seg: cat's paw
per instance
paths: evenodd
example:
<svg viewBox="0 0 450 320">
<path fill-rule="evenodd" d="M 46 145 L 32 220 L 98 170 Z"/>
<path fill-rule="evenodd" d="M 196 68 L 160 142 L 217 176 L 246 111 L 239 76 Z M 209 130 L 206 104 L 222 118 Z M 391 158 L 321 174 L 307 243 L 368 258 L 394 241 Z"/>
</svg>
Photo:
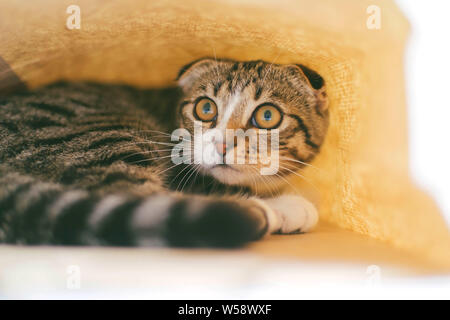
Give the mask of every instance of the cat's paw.
<svg viewBox="0 0 450 320">
<path fill-rule="evenodd" d="M 170 227 L 169 241 L 172 245 L 179 246 L 217 247 L 228 248 L 239 247 L 247 243 L 258 239 L 265 235 L 267 226 L 267 222 L 264 208 L 259 205 L 250 199 L 224 198 L 211 198 L 200 196 L 193 196 L 185 198 L 183 204 L 179 209 L 177 218 L 172 219 L 169 223 Z"/>
<path fill-rule="evenodd" d="M 318 213 L 316 207 L 311 202 L 300 196 L 296 195 L 282 195 L 275 198 L 265 199 L 264 201 L 271 210 L 272 217 L 269 217 L 269 229 L 271 233 L 278 233 L 287 234 L 308 232 L 318 223 Z"/>
</svg>

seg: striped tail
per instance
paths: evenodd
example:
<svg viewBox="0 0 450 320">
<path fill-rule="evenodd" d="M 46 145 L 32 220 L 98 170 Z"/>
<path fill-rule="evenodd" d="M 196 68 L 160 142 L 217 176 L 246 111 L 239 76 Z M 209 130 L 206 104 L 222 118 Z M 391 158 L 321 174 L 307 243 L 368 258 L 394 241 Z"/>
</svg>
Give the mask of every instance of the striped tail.
<svg viewBox="0 0 450 320">
<path fill-rule="evenodd" d="M 172 193 L 160 193 L 145 197 L 118 194 L 104 195 L 100 196 L 80 190 L 67 190 L 61 185 L 39 181 L 13 172 L 0 177 L 0 243 L 32 244 L 83 245 L 138 246 L 216 247 L 237 247 L 261 237 L 267 231 L 267 221 L 264 210 L 251 200 L 213 199 L 200 196 L 189 196 Z"/>
</svg>

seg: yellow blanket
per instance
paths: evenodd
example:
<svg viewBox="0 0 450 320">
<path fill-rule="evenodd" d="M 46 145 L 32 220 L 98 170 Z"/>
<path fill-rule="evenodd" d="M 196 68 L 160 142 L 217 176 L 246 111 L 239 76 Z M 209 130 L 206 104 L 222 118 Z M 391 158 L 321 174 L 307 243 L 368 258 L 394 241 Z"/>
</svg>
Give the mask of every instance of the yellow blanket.
<svg viewBox="0 0 450 320">
<path fill-rule="evenodd" d="M 0 88 L 18 84 L 12 72 L 7 70 L 7 65 L 31 88 L 61 79 L 127 83 L 143 87 L 171 86 L 179 68 L 186 63 L 203 56 L 215 56 L 242 60 L 259 59 L 279 63 L 301 63 L 319 72 L 326 79 L 330 104 L 330 129 L 322 152 L 313 164 L 320 169 L 308 169 L 302 173 L 307 181 L 294 178 L 294 183 L 306 192 L 315 191 L 322 221 L 328 223 L 319 228 L 318 233 L 287 238 L 281 237 L 256 244 L 252 247 L 259 252 L 276 252 L 311 258 L 322 258 L 334 251 L 329 257 L 354 260 L 371 254 L 366 250 L 377 250 L 376 259 L 385 257 L 394 263 L 410 264 L 412 260 L 396 258 L 404 253 L 413 255 L 415 263 L 450 271 L 450 235 L 445 223 L 433 201 L 410 182 L 408 168 L 408 152 L 403 63 L 404 47 L 409 25 L 392 1 L 376 0 L 380 15 L 370 7 L 374 1 L 358 0 L 136 0 L 50 0 L 28 1 L 0 0 L 0 56 L 6 63 L 0 63 Z M 367 241 L 357 233 L 383 241 L 381 246 L 358 245 Z M 79 29 L 73 28 L 76 11 L 66 10 L 72 4 L 80 7 Z M 338 228 L 356 232 L 352 236 Z"/>
</svg>

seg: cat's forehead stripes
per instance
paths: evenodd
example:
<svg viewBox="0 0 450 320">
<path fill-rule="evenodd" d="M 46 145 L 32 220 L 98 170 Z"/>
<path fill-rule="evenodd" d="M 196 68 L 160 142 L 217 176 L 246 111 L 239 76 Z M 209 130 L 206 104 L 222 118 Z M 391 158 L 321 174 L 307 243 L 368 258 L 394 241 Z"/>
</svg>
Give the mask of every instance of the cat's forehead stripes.
<svg viewBox="0 0 450 320">
<path fill-rule="evenodd" d="M 265 73 L 264 70 L 264 62 L 260 61 L 241 62 L 237 62 L 224 67 L 220 61 L 214 61 L 214 66 L 211 67 L 206 78 L 212 80 L 201 84 L 200 88 L 204 89 L 206 85 L 211 86 L 214 97 L 217 97 L 221 90 L 225 89 L 229 93 L 233 93 L 236 91 L 242 90 L 262 79 Z M 256 91 L 256 101 L 262 90 L 261 84 Z"/>
<path fill-rule="evenodd" d="M 223 114 L 219 119 L 216 127 L 219 129 L 223 129 L 227 128 L 229 122 L 231 117 L 233 116 L 233 114 L 236 110 L 240 102 L 240 98 L 241 96 L 242 95 L 234 93 L 229 99 L 224 107 Z"/>
<path fill-rule="evenodd" d="M 179 82 L 185 94 L 185 98 L 194 101 L 196 97 L 203 95 L 210 97 L 218 107 L 218 114 L 217 123 L 211 124 L 220 128 L 241 129 L 247 129 L 255 127 L 251 117 L 260 105 L 267 104 L 275 105 L 284 115 L 279 127 L 280 133 L 280 142 L 284 145 L 286 150 L 294 154 L 302 154 L 302 159 L 309 159 L 311 155 L 318 152 L 328 127 L 328 106 L 323 79 L 315 72 L 301 65 L 283 65 L 268 63 L 260 60 L 243 62 L 211 59 L 206 58 L 191 65 Z M 188 117 L 187 122 L 192 121 L 192 116 L 186 113 Z"/>
<path fill-rule="evenodd" d="M 243 90 L 235 91 L 226 101 L 222 106 L 222 110 L 223 116 L 219 116 L 218 124 L 220 127 L 235 128 L 240 128 L 245 127 L 248 123 L 257 105 L 252 96 L 252 87 L 245 87 L 241 89 Z"/>
</svg>

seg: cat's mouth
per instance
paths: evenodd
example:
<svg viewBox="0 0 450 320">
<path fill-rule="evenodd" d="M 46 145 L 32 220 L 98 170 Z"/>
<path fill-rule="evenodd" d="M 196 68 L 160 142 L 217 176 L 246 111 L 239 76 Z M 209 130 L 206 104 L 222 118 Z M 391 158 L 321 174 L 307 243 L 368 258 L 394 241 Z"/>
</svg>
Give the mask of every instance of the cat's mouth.
<svg viewBox="0 0 450 320">
<path fill-rule="evenodd" d="M 218 165 L 214 165 L 211 169 L 219 168 L 222 169 L 229 169 L 237 172 L 241 172 L 239 170 L 227 164 L 216 164 Z"/>
<path fill-rule="evenodd" d="M 250 178 L 248 174 L 245 170 L 240 170 L 240 169 L 228 164 L 217 164 L 207 169 L 206 168 L 206 172 L 217 180 L 225 184 L 232 185 L 246 185 L 249 179 L 254 179 L 256 177 Z"/>
</svg>

